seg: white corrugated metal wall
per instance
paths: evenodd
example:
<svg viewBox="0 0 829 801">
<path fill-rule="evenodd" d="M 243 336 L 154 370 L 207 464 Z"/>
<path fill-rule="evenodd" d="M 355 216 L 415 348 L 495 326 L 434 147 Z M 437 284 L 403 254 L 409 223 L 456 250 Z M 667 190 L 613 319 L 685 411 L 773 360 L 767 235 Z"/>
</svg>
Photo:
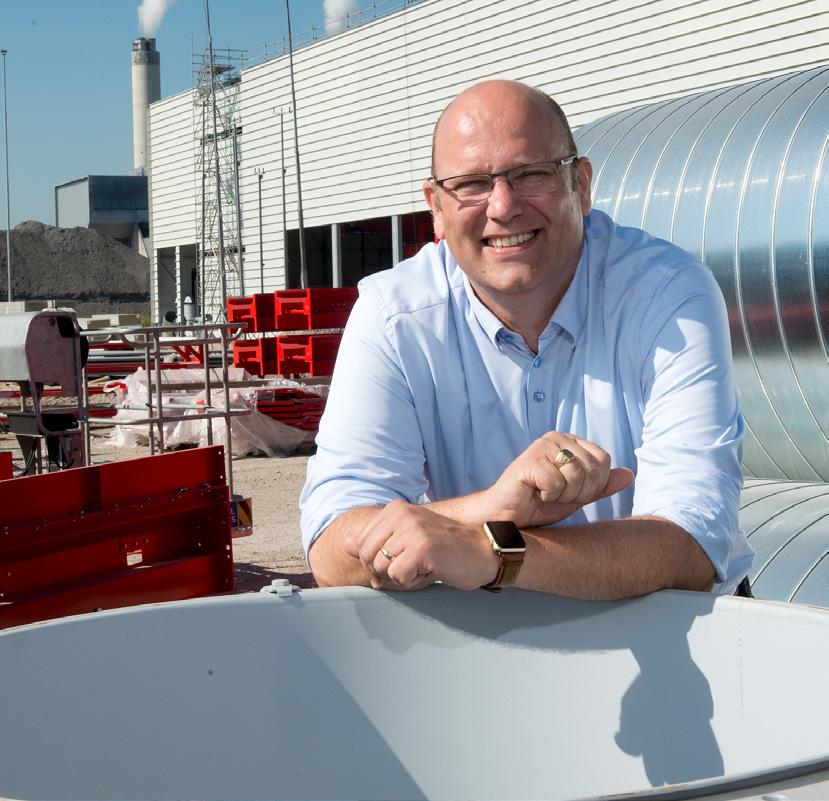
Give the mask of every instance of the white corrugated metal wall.
<svg viewBox="0 0 829 801">
<path fill-rule="evenodd" d="M 423 210 L 420 184 L 429 171 L 430 132 L 439 111 L 463 86 L 492 76 L 524 80 L 556 96 L 575 126 L 620 109 L 829 62 L 829 5 L 826 0 L 658 0 L 637 3 L 630 0 L 424 0 L 418 4 L 298 50 L 294 56 L 305 223 L 307 227 Z M 296 183 L 287 55 L 242 71 L 240 174 L 247 288 L 259 288 L 257 169 L 264 169 L 262 213 L 266 291 L 284 286 L 279 109 L 283 109 L 287 226 L 297 228 Z M 151 106 L 152 233 L 154 250 L 196 243 L 196 186 L 191 93 L 185 92 Z"/>
</svg>

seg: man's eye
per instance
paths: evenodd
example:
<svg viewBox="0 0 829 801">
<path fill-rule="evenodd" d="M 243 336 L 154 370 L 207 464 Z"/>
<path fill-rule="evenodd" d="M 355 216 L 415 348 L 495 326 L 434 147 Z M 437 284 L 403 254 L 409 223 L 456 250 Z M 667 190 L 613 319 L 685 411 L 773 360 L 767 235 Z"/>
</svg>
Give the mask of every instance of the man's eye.
<svg viewBox="0 0 829 801">
<path fill-rule="evenodd" d="M 451 183 L 448 187 L 450 190 L 460 194 L 475 194 L 489 191 L 489 180 L 479 177 L 468 177 L 470 178 L 459 179 Z"/>
<path fill-rule="evenodd" d="M 527 183 L 529 184 L 542 183 L 550 179 L 555 172 L 554 170 L 539 168 L 534 168 L 523 171 L 512 178 L 512 183 Z"/>
</svg>

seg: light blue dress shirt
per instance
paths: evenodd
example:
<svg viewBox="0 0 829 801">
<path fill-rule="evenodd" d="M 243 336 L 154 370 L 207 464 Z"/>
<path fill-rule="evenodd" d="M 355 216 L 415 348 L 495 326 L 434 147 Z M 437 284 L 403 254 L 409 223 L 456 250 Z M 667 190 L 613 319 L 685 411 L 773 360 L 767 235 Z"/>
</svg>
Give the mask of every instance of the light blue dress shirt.
<svg viewBox="0 0 829 801">
<path fill-rule="evenodd" d="M 558 525 L 572 525 L 633 515 L 658 515 L 679 524 L 699 542 L 717 570 L 716 592 L 731 592 L 747 572 L 753 553 L 738 525 L 743 425 L 734 388 L 726 311 L 721 293 L 709 269 L 683 250 L 638 229 L 619 227 L 606 215 L 595 210 L 585 220 L 585 244 L 575 277 L 540 338 L 537 356 L 518 334 L 508 330 L 479 300 L 445 243 L 427 245 L 414 258 L 360 281 L 360 295 L 345 330 L 326 407 L 301 499 L 303 543 L 307 552 L 316 537 L 342 512 L 357 506 L 382 505 L 399 498 L 412 503 L 467 494 L 491 486 L 514 458 L 548 430 L 572 433 L 601 445 L 611 456 L 613 467 L 629 466 L 637 475 L 634 487 L 585 507 Z"/>
</svg>

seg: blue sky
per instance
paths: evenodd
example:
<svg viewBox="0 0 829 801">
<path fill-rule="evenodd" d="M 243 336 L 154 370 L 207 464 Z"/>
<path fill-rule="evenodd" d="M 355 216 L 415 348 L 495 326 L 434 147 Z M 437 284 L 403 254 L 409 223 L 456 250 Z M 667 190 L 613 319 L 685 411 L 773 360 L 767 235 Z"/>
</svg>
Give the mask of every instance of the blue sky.
<svg viewBox="0 0 829 801">
<path fill-rule="evenodd" d="M 54 185 L 90 174 L 120 174 L 132 168 L 131 41 L 140 35 L 137 13 L 140 0 L 0 0 L 0 48 L 6 49 L 8 118 L 12 226 L 30 218 L 54 225 Z M 173 0 L 156 35 L 161 56 L 162 98 L 192 86 L 192 52 L 203 50 L 206 42 L 204 0 Z M 284 0 L 209 0 L 214 47 L 252 50 L 283 37 L 287 30 Z M 323 26 L 323 0 L 291 0 L 291 25 L 298 39 L 313 26 Z M 6 225 L 5 163 L 0 157 L 0 229 Z M 0 153 L 2 157 L 2 122 L 0 118 Z M 360 9 L 369 2 L 357 2 Z"/>
</svg>

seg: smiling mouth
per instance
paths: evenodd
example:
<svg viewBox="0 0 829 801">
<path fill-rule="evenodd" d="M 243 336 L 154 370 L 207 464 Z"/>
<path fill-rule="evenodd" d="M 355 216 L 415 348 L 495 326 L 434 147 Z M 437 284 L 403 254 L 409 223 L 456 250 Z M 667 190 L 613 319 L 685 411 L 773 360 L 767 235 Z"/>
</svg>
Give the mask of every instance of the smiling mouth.
<svg viewBox="0 0 829 801">
<path fill-rule="evenodd" d="M 488 247 L 503 248 L 515 246 L 523 244 L 533 239 L 536 235 L 537 231 L 529 232 L 502 237 L 490 237 L 483 240 Z"/>
</svg>

